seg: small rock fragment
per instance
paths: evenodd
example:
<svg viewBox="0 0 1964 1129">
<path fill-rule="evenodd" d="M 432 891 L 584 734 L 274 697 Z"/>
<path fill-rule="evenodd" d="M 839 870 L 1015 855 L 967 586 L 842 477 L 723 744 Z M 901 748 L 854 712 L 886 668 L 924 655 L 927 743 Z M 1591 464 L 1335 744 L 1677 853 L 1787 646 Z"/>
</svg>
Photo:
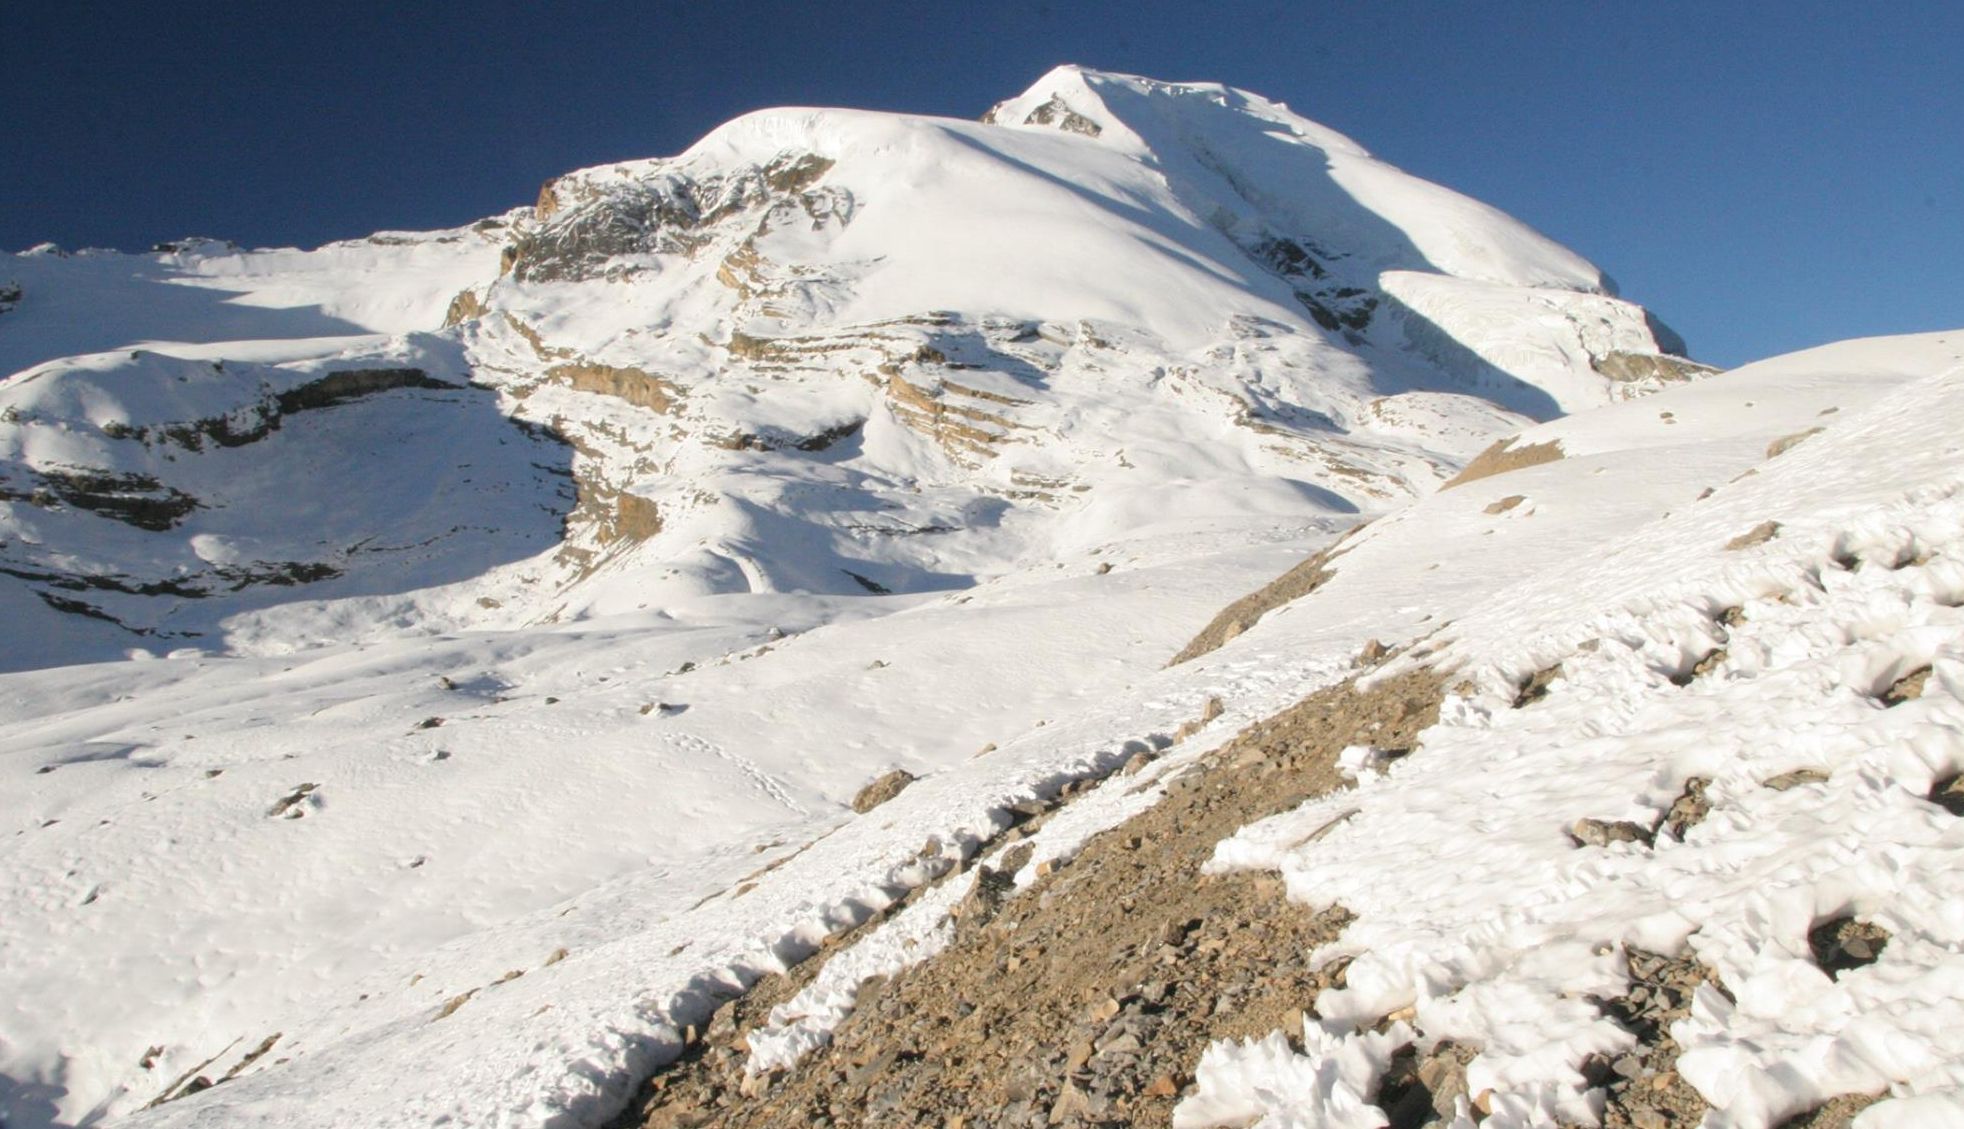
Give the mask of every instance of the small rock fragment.
<svg viewBox="0 0 1964 1129">
<path fill-rule="evenodd" d="M 1391 648 L 1387 646 L 1377 639 L 1373 638 L 1366 643 L 1353 661 L 1353 666 L 1360 667 L 1371 667 L 1381 664 L 1391 653 Z"/>
<path fill-rule="evenodd" d="M 1782 527 L 1778 521 L 1767 520 L 1747 531 L 1729 540 L 1724 547 L 1728 551 L 1739 551 L 1768 542 L 1776 536 Z"/>
<path fill-rule="evenodd" d="M 1635 842 L 1647 846 L 1653 843 L 1653 834 L 1650 829 L 1631 821 L 1610 821 L 1592 818 L 1577 819 L 1569 828 L 1569 834 L 1578 846 L 1591 847 L 1605 847 L 1614 842 Z"/>
<path fill-rule="evenodd" d="M 1871 964 L 1878 958 L 1890 939 L 1888 932 L 1877 925 L 1844 915 L 1819 922 L 1808 932 L 1809 947 L 1817 965 L 1832 978 L 1838 979 L 1842 973 Z"/>
<path fill-rule="evenodd" d="M 1513 703 L 1513 708 L 1521 708 L 1539 701 L 1548 695 L 1550 686 L 1564 677 L 1561 663 L 1556 663 L 1548 667 L 1533 673 L 1520 685 Z"/>
<path fill-rule="evenodd" d="M 1932 802 L 1942 807 L 1953 815 L 1964 816 L 1964 775 L 1950 774 L 1935 781 L 1927 797 Z"/>
<path fill-rule="evenodd" d="M 1724 648 L 1715 648 L 1708 651 L 1702 656 L 1685 672 L 1671 676 L 1669 680 L 1675 685 L 1682 687 L 1690 685 L 1694 681 L 1709 674 L 1725 661 L 1728 655 Z"/>
<path fill-rule="evenodd" d="M 861 789 L 850 805 L 855 812 L 864 814 L 894 798 L 918 778 L 904 769 L 895 769 L 877 778 Z"/>
<path fill-rule="evenodd" d="M 1785 791 L 1803 785 L 1827 782 L 1830 774 L 1816 769 L 1803 768 L 1776 775 L 1762 782 L 1764 786 L 1777 791 Z"/>
<path fill-rule="evenodd" d="M 1683 792 L 1676 798 L 1660 823 L 1660 828 L 1676 840 L 1682 841 L 1686 832 L 1706 818 L 1712 805 L 1705 795 L 1711 780 L 1701 777 L 1687 778 Z"/>
<path fill-rule="evenodd" d="M 1931 666 L 1926 665 L 1911 672 L 1895 682 L 1880 697 L 1886 706 L 1896 706 L 1922 697 L 1932 670 Z"/>
<path fill-rule="evenodd" d="M 318 783 L 308 782 L 297 786 L 292 792 L 276 801 L 266 812 L 268 817 L 281 817 L 294 818 L 304 813 L 304 809 L 298 806 L 318 789 Z"/>
</svg>

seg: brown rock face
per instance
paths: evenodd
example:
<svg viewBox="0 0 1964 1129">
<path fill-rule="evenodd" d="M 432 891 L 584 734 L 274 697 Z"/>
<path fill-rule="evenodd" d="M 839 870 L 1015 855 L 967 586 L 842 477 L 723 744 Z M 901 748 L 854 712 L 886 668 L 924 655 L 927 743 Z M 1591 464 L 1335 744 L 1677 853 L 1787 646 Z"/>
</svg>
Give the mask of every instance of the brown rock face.
<svg viewBox="0 0 1964 1129">
<path fill-rule="evenodd" d="M 738 215 L 756 211 L 777 200 L 801 197 L 832 167 L 833 161 L 810 154 L 786 153 L 767 165 L 728 175 L 702 178 L 672 175 L 602 191 L 568 177 L 546 183 L 534 211 L 538 227 L 520 234 L 506 250 L 501 270 L 522 281 L 577 281 L 604 276 L 620 268 L 620 260 L 646 254 L 694 255 L 712 239 L 705 230 Z"/>
<path fill-rule="evenodd" d="M 1103 128 L 1091 119 L 1074 111 L 1059 97 L 1054 96 L 1030 112 L 1024 119 L 1025 125 L 1052 125 L 1061 130 L 1092 137 L 1099 136 Z"/>
<path fill-rule="evenodd" d="M 1598 373 L 1617 383 L 1637 384 L 1652 382 L 1668 384 L 1685 382 L 1718 372 L 1716 368 L 1673 355 L 1620 352 L 1611 352 L 1602 357 L 1593 359 L 1590 364 Z"/>
<path fill-rule="evenodd" d="M 680 398 L 683 391 L 675 383 L 655 374 L 630 366 L 614 366 L 585 361 L 555 365 L 547 370 L 547 377 L 568 385 L 576 390 L 610 396 L 658 413 L 668 413 Z"/>
<path fill-rule="evenodd" d="M 456 326 L 483 316 L 487 311 L 482 301 L 475 291 L 467 289 L 458 293 L 453 299 L 447 309 L 443 323 L 444 328 Z"/>
<path fill-rule="evenodd" d="M 631 493 L 624 492 L 619 495 L 616 505 L 616 518 L 613 530 L 614 539 L 637 542 L 649 539 L 661 532 L 663 525 L 658 506 L 653 500 Z"/>
<path fill-rule="evenodd" d="M 990 857 L 956 921 L 954 942 L 942 954 L 892 978 L 869 980 L 833 1041 L 787 1072 L 746 1075 L 746 1035 L 815 973 L 816 959 L 726 1005 L 680 1061 L 658 1074 L 623 1126 L 860 1127 L 1165 1126 L 1210 1040 L 1299 1030 L 1321 989 L 1343 982 L 1344 962 L 1311 968 L 1310 954 L 1340 933 L 1350 916 L 1339 907 L 1319 913 L 1288 901 L 1273 876 L 1200 874 L 1216 843 L 1239 827 L 1339 785 L 1337 753 L 1366 734 L 1373 743 L 1406 746 L 1436 718 L 1441 686 L 1429 671 L 1382 679 L 1367 692 L 1345 682 L 1246 730 L 1206 762 L 1184 771 L 1158 805 L 1091 840 L 1077 857 L 1042 869 L 1034 887 L 1018 892 L 1008 877 L 1029 855 L 1021 842 Z M 1403 1094 L 1416 1104 L 1449 1092 L 1469 1050 L 1442 1049 L 1444 1058 L 1415 1065 Z M 1098 786 L 1134 787 L 1137 778 L 1120 773 Z"/>
</svg>

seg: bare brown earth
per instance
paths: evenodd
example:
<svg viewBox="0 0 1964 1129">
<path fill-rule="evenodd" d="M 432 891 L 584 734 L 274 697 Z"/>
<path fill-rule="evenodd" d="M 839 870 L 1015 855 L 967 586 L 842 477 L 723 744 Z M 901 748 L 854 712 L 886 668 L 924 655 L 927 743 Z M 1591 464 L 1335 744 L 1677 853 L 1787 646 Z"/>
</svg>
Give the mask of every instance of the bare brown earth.
<svg viewBox="0 0 1964 1129">
<path fill-rule="evenodd" d="M 1392 653 L 1375 644 L 1359 659 L 1360 673 L 1238 733 L 1229 743 L 1175 774 L 1157 805 L 1090 840 L 1069 863 L 1041 869 L 1035 885 L 1019 893 L 1011 876 L 1031 858 L 1023 841 L 1063 803 L 1097 787 L 1136 788 L 1138 764 L 1024 813 L 1029 819 L 976 857 L 973 889 L 955 910 L 955 937 L 944 951 L 895 977 L 862 982 L 854 1011 L 825 1045 L 788 1070 L 749 1075 L 747 1038 L 840 952 L 901 907 L 825 944 L 816 957 L 722 1005 L 704 1031 L 689 1031 L 684 1055 L 657 1073 L 614 1128 L 904 1126 L 980 1129 L 1041 1126 L 1165 1126 L 1194 1083 L 1191 1073 L 1212 1041 L 1282 1032 L 1294 1042 L 1324 988 L 1343 985 L 1346 960 L 1313 969 L 1310 957 L 1341 934 L 1351 917 L 1341 905 L 1317 912 L 1290 900 L 1271 874 L 1203 874 L 1217 844 L 1240 828 L 1339 787 L 1336 757 L 1345 746 L 1368 743 L 1394 757 L 1408 755 L 1438 715 L 1445 679 L 1429 669 L 1377 675 Z M 1726 990 L 1694 957 L 1628 950 L 1629 989 L 1599 1003 L 1604 1014 L 1636 1037 L 1629 1052 L 1579 1064 L 1603 1098 L 1607 1129 L 1694 1129 L 1710 1109 L 1676 1069 L 1680 1049 L 1669 1033 L 1701 985 Z M 1394 1129 L 1425 1129 L 1449 1123 L 1460 1100 L 1486 1113 L 1490 1095 L 1469 1093 L 1465 1071 L 1478 1046 L 1422 1040 L 1397 1054 L 1373 1097 Z M 1838 919 L 1818 925 L 1817 960 L 1827 969 L 1870 962 L 1888 938 L 1864 923 Z M 1680 836 L 1709 811 L 1703 780 L 1693 780 L 1663 818 L 1636 837 Z M 1851 1094 L 1799 1115 L 1783 1129 L 1841 1129 L 1875 1098 Z M 1557 665 L 1527 680 L 1514 706 L 1531 709 L 1561 674 Z M 1182 738 L 1221 712 L 1213 701 Z"/>
<path fill-rule="evenodd" d="M 835 944 L 788 975 L 766 978 L 748 995 L 725 1005 L 681 1059 L 657 1075 L 622 1125 L 678 1126 L 1164 1126 L 1210 1040 L 1300 1030 L 1301 1017 L 1323 987 L 1342 981 L 1342 964 L 1311 970 L 1310 954 L 1340 933 L 1349 917 L 1340 907 L 1318 914 L 1286 900 L 1273 876 L 1200 874 L 1216 843 L 1241 827 L 1338 786 L 1335 758 L 1350 743 L 1405 750 L 1438 715 L 1439 677 L 1419 670 L 1360 688 L 1355 680 L 1327 689 L 1244 731 L 1202 763 L 1184 770 L 1158 805 L 1093 839 L 1074 860 L 1017 894 L 1007 875 L 1028 856 L 1011 845 L 998 871 L 984 867 L 958 915 L 956 939 L 943 953 L 890 981 L 868 980 L 835 1040 L 789 1072 L 746 1078 L 747 1034 L 811 977 Z M 1398 1091 L 1413 1127 L 1433 1119 L 1432 1089 L 1415 1081 Z M 1463 1069 L 1465 1048 L 1443 1048 L 1441 1061 L 1410 1064 L 1432 1083 Z M 1134 777 L 1120 773 L 1101 787 L 1136 787 Z"/>
<path fill-rule="evenodd" d="M 1822 432 L 1824 428 L 1817 426 L 1776 439 L 1766 449 L 1765 458 L 1770 459 L 1776 458 L 1814 435 Z"/>
<path fill-rule="evenodd" d="M 1212 652 L 1244 632 L 1269 612 L 1315 591 L 1335 575 L 1333 561 L 1346 550 L 1346 546 L 1365 526 L 1360 524 L 1333 543 L 1288 570 L 1262 588 L 1239 599 L 1220 611 L 1167 665 L 1174 666 Z"/>
<path fill-rule="evenodd" d="M 1557 461 L 1566 456 L 1559 439 L 1514 448 L 1515 437 L 1508 437 L 1495 443 L 1476 456 L 1454 477 L 1440 486 L 1441 491 L 1480 479 L 1536 465 Z"/>
</svg>

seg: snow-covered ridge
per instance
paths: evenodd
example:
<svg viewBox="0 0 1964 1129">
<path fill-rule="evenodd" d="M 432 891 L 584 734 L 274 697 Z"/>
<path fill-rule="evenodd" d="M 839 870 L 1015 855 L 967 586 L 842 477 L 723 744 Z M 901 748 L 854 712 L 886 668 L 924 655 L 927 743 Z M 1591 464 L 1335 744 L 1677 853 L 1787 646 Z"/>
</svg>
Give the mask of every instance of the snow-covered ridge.
<svg viewBox="0 0 1964 1129">
<path fill-rule="evenodd" d="M 1245 649 L 1194 671 L 1154 672 L 1217 607 L 1364 517 L 1397 511 L 1524 424 L 1622 399 L 1614 357 L 1663 358 L 1664 337 L 1591 266 L 1500 213 L 1381 165 L 1355 144 L 1252 94 L 1064 69 L 981 123 L 835 110 L 769 110 L 723 126 L 681 156 L 580 170 L 547 185 L 537 206 L 446 233 L 390 233 L 306 252 L 187 242 L 145 255 L 33 254 L 0 259 L 21 290 L 0 334 L 0 608 L 20 640 L 0 656 L 0 968 L 0 1105 L 18 1126 L 124 1117 L 206 1075 L 233 1080 L 147 1114 L 161 1123 L 519 1124 L 598 1121 L 722 985 L 768 970 L 917 879 L 922 826 L 957 844 L 986 837 L 1005 803 L 1111 767 L 1128 742 L 1164 737 L 1218 690 L 1246 721 L 1341 665 L 1331 649 L 1287 660 Z M 849 818 L 845 803 L 868 776 L 898 765 L 926 778 L 875 820 Z M 80 967 L 120 969 L 130 989 L 112 998 L 78 990 Z M 1480 299 L 1427 304 L 1425 286 Z"/>
<path fill-rule="evenodd" d="M 552 556 L 496 552 L 441 591 L 355 606 L 345 583 L 212 596 L 193 610 L 168 592 L 190 562 L 151 552 L 52 495 L 19 488 L 10 511 L 23 545 L 116 544 L 114 551 L 38 551 L 29 573 L 92 589 L 29 612 L 76 657 L 112 656 L 136 642 L 114 624 L 170 630 L 178 640 L 321 639 L 315 608 L 279 626 L 247 606 L 331 599 L 336 630 L 389 633 L 403 620 L 434 630 L 572 617 L 737 592 L 879 593 L 941 590 L 1126 539 L 1234 533 L 1368 512 L 1424 491 L 1517 424 L 1644 391 L 1702 371 L 1662 354 L 1676 343 L 1641 309 L 1603 294 L 1600 272 L 1512 219 L 1378 163 L 1354 143 L 1249 93 L 1061 68 L 997 111 L 995 124 L 840 110 L 762 110 L 717 129 L 681 156 L 582 169 L 546 184 L 535 207 L 446 233 L 388 233 L 310 251 L 252 251 L 187 239 L 146 256 L 21 256 L 23 300 L 9 315 L 0 355 L 43 362 L 11 380 L 33 382 L 40 415 L 0 421 L 28 479 L 50 458 L 93 481 L 154 480 L 160 490 L 198 498 L 195 452 L 150 453 L 141 440 L 182 427 L 185 408 L 156 400 L 157 354 L 214 363 L 195 384 L 220 401 L 262 398 L 254 364 L 301 371 L 373 367 L 377 354 L 434 353 L 459 381 L 497 391 L 497 410 L 565 443 L 524 493 L 564 522 Z M 236 554 L 268 576 L 297 561 L 342 571 L 345 546 L 260 537 Z M 368 509 L 336 517 L 350 544 L 426 543 L 429 532 Z M 89 361 L 49 361 L 49 350 L 86 343 Z M 77 302 L 108 303 L 115 316 L 81 318 Z"/>
<path fill-rule="evenodd" d="M 1353 140 L 1259 95 L 1214 83 L 1170 83 L 1065 66 L 1048 73 L 1027 92 L 991 110 L 991 119 L 1005 124 L 1052 125 L 1042 107 L 1056 105 L 1096 127 L 1099 142 L 1158 160 L 1171 177 L 1190 178 L 1232 216 L 1242 201 L 1301 231 L 1326 231 L 1325 246 L 1362 259 L 1367 270 L 1415 269 L 1510 285 L 1615 293 L 1606 276 L 1586 260 L 1496 209 L 1382 163 Z"/>
</svg>

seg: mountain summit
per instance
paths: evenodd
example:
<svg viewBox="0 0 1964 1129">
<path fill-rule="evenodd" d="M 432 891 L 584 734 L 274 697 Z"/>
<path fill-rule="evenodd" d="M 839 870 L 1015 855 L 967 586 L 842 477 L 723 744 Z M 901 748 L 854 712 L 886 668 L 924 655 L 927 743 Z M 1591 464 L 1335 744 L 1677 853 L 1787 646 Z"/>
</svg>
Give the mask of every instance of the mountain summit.
<svg viewBox="0 0 1964 1129">
<path fill-rule="evenodd" d="M 24 296 L 0 326 L 0 365 L 25 366 L 0 392 L 7 606 L 47 642 L 15 665 L 116 654 L 130 646 L 294 644 L 381 632 L 520 625 L 732 593 L 880 594 L 942 591 L 1123 540 L 1271 536 L 1423 494 L 1491 441 L 1525 423 L 1635 395 L 1703 372 L 1643 309 L 1617 299 L 1595 266 L 1492 208 L 1384 165 L 1351 140 L 1248 92 L 1062 67 L 978 122 L 841 110 L 777 109 L 739 117 L 677 157 L 600 166 L 554 179 L 532 207 L 452 232 L 380 235 L 303 254 L 184 239 L 144 256 L 28 254 L 0 265 Z"/>
</svg>

